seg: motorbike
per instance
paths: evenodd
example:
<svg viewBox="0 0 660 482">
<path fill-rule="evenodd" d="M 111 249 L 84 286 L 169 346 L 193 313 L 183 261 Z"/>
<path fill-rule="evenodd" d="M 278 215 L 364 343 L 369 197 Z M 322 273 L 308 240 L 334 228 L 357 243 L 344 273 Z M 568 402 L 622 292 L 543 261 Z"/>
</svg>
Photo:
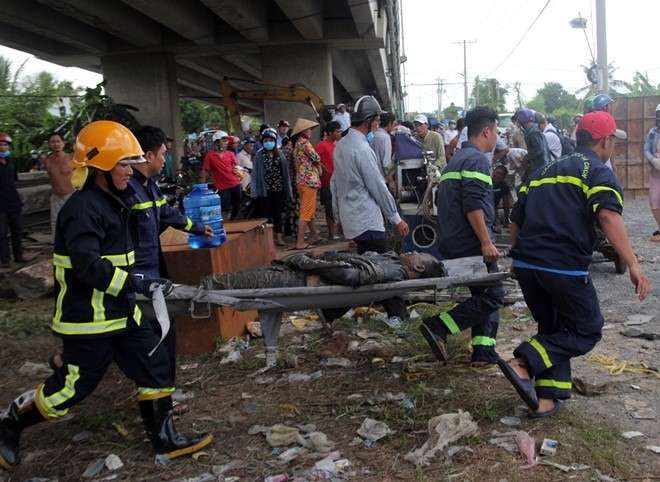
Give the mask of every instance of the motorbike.
<svg viewBox="0 0 660 482">
<path fill-rule="evenodd" d="M 602 230 L 600 228 L 596 228 L 597 234 L 597 240 L 594 248 L 594 252 L 598 252 L 602 254 L 602 258 L 593 258 L 592 262 L 608 262 L 606 261 L 614 262 L 615 270 L 616 274 L 624 274 L 627 269 L 627 265 L 612 246 Z"/>
</svg>

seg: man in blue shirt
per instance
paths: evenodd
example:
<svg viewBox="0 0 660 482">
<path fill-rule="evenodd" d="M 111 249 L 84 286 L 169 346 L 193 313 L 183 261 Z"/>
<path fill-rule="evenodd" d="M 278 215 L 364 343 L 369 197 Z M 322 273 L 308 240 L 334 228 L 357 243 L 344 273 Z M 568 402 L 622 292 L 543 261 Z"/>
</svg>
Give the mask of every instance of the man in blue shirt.
<svg viewBox="0 0 660 482">
<path fill-rule="evenodd" d="M 596 238 L 595 223 L 600 225 L 611 244 L 630 269 L 630 277 L 640 301 L 648 294 L 649 283 L 636 258 L 622 218 L 623 194 L 615 175 L 605 164 L 614 150 L 615 139 L 627 139 L 626 133 L 617 129 L 613 117 L 607 112 L 593 112 L 585 115 L 576 127 L 577 148 L 571 155 L 563 157 L 532 173 L 528 181 L 521 188 L 511 216 L 511 256 L 513 260 L 513 269 L 532 314 L 538 323 L 538 333 L 514 350 L 515 358 L 507 362 L 500 360 L 498 364 L 507 378 L 530 409 L 530 417 L 547 417 L 553 415 L 571 395 L 571 358 L 587 353 L 599 342 L 604 322 L 597 295 L 588 270 Z"/>
<path fill-rule="evenodd" d="M 498 139 L 498 115 L 489 108 L 476 107 L 467 113 L 466 120 L 468 139 L 451 159 L 443 171 L 438 188 L 436 202 L 438 209 L 438 247 L 442 256 L 449 259 L 471 256 L 483 256 L 488 272 L 497 272 L 498 251 L 494 244 L 492 228 L 495 210 L 492 186 L 491 164 L 484 154 L 493 151 Z M 472 328 L 472 365 L 477 368 L 495 364 L 499 358 L 495 348 L 499 317 L 499 310 L 503 304 L 504 290 L 501 282 L 494 285 L 470 287 L 472 296 L 451 310 L 425 319 L 419 329 L 439 361 L 447 363 L 446 343 L 448 335 Z"/>
</svg>

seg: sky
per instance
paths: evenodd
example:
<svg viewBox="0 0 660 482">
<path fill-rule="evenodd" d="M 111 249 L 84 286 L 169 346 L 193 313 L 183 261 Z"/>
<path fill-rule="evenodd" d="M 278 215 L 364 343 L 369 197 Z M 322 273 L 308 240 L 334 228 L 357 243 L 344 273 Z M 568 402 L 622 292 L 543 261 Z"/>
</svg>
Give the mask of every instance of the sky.
<svg viewBox="0 0 660 482">
<path fill-rule="evenodd" d="M 467 63 L 468 92 L 472 91 L 473 78 L 495 77 L 503 84 L 521 83 L 524 97 L 530 101 L 545 82 L 558 82 L 572 93 L 588 84 L 580 65 L 589 65 L 591 58 L 590 48 L 596 56 L 596 0 L 401 0 L 403 20 L 403 52 L 407 57 L 402 81 L 407 92 L 406 105 L 408 111 L 432 112 L 438 109 L 437 79 L 444 79 L 442 109 L 451 103 L 463 106 L 463 46 L 457 42 L 467 41 Z M 646 74 L 654 85 L 660 84 L 660 56 L 651 53 L 655 47 L 660 13 L 660 0 L 606 0 L 608 62 L 617 68 L 614 78 L 630 82 L 636 70 Z M 39 60 L 30 55 L 0 46 L 0 54 L 18 63 L 29 58 L 25 71 L 30 75 L 46 69 L 58 79 L 73 80 L 75 85 L 91 88 L 102 80 L 101 75 L 74 68 L 67 68 Z M 572 29 L 568 21 L 580 15 L 587 20 L 587 30 Z M 513 110 L 514 96 L 512 92 L 507 98 L 507 110 Z"/>
<path fill-rule="evenodd" d="M 581 65 L 590 65 L 591 56 L 589 45 L 596 57 L 596 0 L 460 0 L 456 1 L 434 0 L 402 0 L 404 54 L 407 58 L 403 82 L 407 87 L 407 110 L 431 112 L 438 109 L 437 78 L 444 79 L 442 109 L 452 102 L 463 107 L 463 48 L 462 41 L 475 42 L 467 45 L 467 63 L 468 95 L 475 76 L 496 78 L 502 84 L 522 83 L 523 97 L 530 101 L 545 82 L 559 82 L 571 94 L 588 84 Z M 606 33 L 608 62 L 617 68 L 614 79 L 631 82 L 636 70 L 647 74 L 652 84 L 660 85 L 660 56 L 651 54 L 656 48 L 660 15 L 660 0 L 606 0 Z M 572 29 L 568 22 L 579 15 L 587 20 L 587 30 Z M 511 92 L 507 98 L 507 110 L 513 110 L 514 96 Z"/>
</svg>

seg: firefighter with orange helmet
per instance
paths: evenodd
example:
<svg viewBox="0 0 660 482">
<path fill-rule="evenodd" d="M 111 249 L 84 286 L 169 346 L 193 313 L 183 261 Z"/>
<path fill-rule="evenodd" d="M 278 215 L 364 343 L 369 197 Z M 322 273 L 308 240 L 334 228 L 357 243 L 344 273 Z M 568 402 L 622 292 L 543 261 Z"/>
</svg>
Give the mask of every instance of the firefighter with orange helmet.
<svg viewBox="0 0 660 482">
<path fill-rule="evenodd" d="M 130 273 L 135 257 L 128 229 L 129 208 L 125 203 L 133 192 L 128 183 L 132 173 L 131 164 L 144 162 L 142 149 L 134 136 L 126 127 L 111 121 L 96 121 L 85 126 L 78 135 L 75 143 L 73 183 L 77 190 L 61 209 L 57 220 L 54 249 L 55 287 L 56 306 L 52 326 L 53 333 L 62 339 L 62 365 L 42 384 L 16 398 L 0 414 L 0 467 L 11 471 L 20 464 L 19 439 L 22 430 L 37 423 L 66 415 L 69 409 L 92 393 L 112 361 L 137 385 L 139 407 L 148 436 L 156 452 L 171 458 L 193 452 L 209 443 L 213 437 L 206 434 L 187 436 L 177 433 L 173 425 L 172 394 L 174 390 L 166 348 L 160 344 L 149 323 L 143 322 L 141 311 L 134 301 L 136 292 L 150 297 L 157 289 L 168 295 L 173 286 L 166 278 L 141 279 Z"/>
</svg>

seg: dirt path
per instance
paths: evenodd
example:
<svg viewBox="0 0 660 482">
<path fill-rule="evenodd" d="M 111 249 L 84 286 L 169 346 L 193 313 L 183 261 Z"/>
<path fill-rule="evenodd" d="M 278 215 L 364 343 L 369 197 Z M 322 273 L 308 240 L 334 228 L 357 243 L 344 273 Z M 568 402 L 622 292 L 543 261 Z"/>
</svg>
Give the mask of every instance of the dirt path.
<svg viewBox="0 0 660 482">
<path fill-rule="evenodd" d="M 526 482 L 530 480 L 595 480 L 594 468 L 620 480 L 653 480 L 660 472 L 660 456 L 643 448 L 648 445 L 660 445 L 660 380 L 651 374 L 627 372 L 612 376 L 607 367 L 584 357 L 574 362 L 574 375 L 591 385 L 607 385 L 605 393 L 595 396 L 574 395 L 564 411 L 552 420 L 532 421 L 523 417 L 517 429 L 527 430 L 539 443 L 545 437 L 560 440 L 560 449 L 553 461 L 570 466 L 588 465 L 592 468 L 565 474 L 552 467 L 540 465 L 528 470 L 521 469 L 521 458 L 489 443 L 493 430 L 512 430 L 500 421 L 515 414 L 519 399 L 497 370 L 480 374 L 467 366 L 466 338 L 457 337 L 450 342 L 451 361 L 446 368 L 435 363 L 412 321 L 401 338 L 382 323 L 346 321 L 336 327 L 339 332 L 353 337 L 360 346 L 366 343 L 362 336 L 383 345 L 385 352 L 376 355 L 354 350 L 334 353 L 349 360 L 350 367 L 328 367 L 324 335 L 316 322 L 306 319 L 304 329 L 286 323 L 283 331 L 279 367 L 264 374 L 256 373 L 264 364 L 261 341 L 253 341 L 238 363 L 220 364 L 226 353 L 179 357 L 178 389 L 195 397 L 183 401 L 192 411 L 181 415 L 176 424 L 183 431 L 211 431 L 216 439 L 198 459 L 187 458 L 158 467 L 139 420 L 132 383 L 112 368 L 94 394 L 78 406 L 64 420 L 28 429 L 22 439 L 23 465 L 13 476 L 0 472 L 0 482 L 25 480 L 62 481 L 77 480 L 94 461 L 115 452 L 126 464 L 113 480 L 226 481 L 262 481 L 266 475 L 299 472 L 312 467 L 323 455 L 307 450 L 289 464 L 278 459 L 279 453 L 269 446 L 262 434 L 247 433 L 255 425 L 271 426 L 280 423 L 295 427 L 312 423 L 335 444 L 342 457 L 352 462 L 341 478 L 363 482 L 460 480 Z M 615 275 L 613 263 L 594 264 L 591 269 L 607 325 L 604 335 L 592 354 L 658 368 L 658 342 L 620 335 L 632 321 L 642 332 L 660 334 L 658 299 L 660 295 L 660 243 L 649 242 L 653 222 L 646 201 L 633 201 L 626 204 L 625 218 L 635 247 L 653 288 L 646 302 L 636 300 L 628 275 Z M 52 298 L 30 303 L 1 303 L 0 374 L 1 405 L 42 381 L 45 373 L 29 375 L 17 373 L 26 361 L 42 364 L 60 343 L 45 329 L 52 312 Z M 452 457 L 444 451 L 426 468 L 417 469 L 402 457 L 428 440 L 427 421 L 435 415 L 460 410 L 469 412 L 480 427 L 477 435 L 462 441 Z M 519 342 L 534 333 L 534 323 L 509 307 L 504 310 L 498 341 L 500 354 L 506 356 Z M 371 445 L 356 439 L 356 431 L 367 417 L 387 423 L 394 433 Z M 643 437 L 622 441 L 620 432 L 641 431 Z M 310 381 L 291 382 L 295 374 L 314 375 Z M 91 481 L 114 475 L 106 471 Z M 216 475 L 194 479 L 205 473 Z"/>
</svg>

